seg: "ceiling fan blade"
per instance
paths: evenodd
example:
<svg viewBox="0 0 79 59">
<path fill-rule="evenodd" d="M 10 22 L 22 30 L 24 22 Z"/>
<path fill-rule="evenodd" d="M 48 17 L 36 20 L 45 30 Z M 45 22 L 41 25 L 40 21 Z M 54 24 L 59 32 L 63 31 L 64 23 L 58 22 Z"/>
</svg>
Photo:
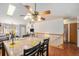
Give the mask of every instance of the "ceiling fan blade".
<svg viewBox="0 0 79 59">
<path fill-rule="evenodd" d="M 33 13 L 33 11 L 31 7 L 32 6 L 27 5 L 24 7 L 26 7 L 29 13 Z"/>
<path fill-rule="evenodd" d="M 50 10 L 46 10 L 48 11 L 39 12 L 39 15 L 46 16 L 44 15 L 48 15 L 52 12 Z"/>
<path fill-rule="evenodd" d="M 42 17 L 41 18 L 37 18 L 36 22 L 37 21 L 42 21 L 46 19 Z"/>
<path fill-rule="evenodd" d="M 41 17 L 42 20 L 45 20 L 45 18 Z"/>
</svg>

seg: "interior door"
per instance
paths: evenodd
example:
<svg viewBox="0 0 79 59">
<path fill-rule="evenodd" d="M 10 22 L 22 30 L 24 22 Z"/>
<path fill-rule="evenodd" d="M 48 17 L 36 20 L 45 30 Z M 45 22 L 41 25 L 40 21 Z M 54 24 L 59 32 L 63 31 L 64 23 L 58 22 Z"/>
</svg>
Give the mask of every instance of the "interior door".
<svg viewBox="0 0 79 59">
<path fill-rule="evenodd" d="M 68 40 L 68 24 L 64 24 L 64 42 L 66 42 L 67 44 Z"/>
<path fill-rule="evenodd" d="M 77 44 L 77 23 L 71 23 L 70 26 L 70 42 L 73 43 Z"/>
</svg>

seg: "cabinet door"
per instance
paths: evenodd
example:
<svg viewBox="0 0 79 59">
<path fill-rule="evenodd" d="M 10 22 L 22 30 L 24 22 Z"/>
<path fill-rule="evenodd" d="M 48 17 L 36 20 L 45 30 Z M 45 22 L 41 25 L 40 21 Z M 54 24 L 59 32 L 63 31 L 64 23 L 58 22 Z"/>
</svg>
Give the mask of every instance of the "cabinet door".
<svg viewBox="0 0 79 59">
<path fill-rule="evenodd" d="M 71 23 L 70 26 L 70 42 L 73 43 L 77 44 L 77 23 Z"/>
</svg>

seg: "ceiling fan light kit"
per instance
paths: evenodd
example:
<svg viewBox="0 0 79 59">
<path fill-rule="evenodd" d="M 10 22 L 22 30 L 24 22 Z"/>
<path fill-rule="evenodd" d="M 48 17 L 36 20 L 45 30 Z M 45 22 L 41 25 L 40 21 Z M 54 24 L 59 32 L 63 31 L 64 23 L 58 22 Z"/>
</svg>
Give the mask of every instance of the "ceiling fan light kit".
<svg viewBox="0 0 79 59">
<path fill-rule="evenodd" d="M 41 12 L 39 12 L 36 10 L 37 8 L 37 4 L 35 3 L 35 10 L 33 11 L 31 7 L 28 5 L 24 6 L 26 7 L 28 11 L 31 15 L 29 15 L 33 18 L 30 20 L 35 21 L 44 21 L 46 19 L 42 16 L 49 15 L 51 13 L 50 10 L 45 11 Z"/>
</svg>

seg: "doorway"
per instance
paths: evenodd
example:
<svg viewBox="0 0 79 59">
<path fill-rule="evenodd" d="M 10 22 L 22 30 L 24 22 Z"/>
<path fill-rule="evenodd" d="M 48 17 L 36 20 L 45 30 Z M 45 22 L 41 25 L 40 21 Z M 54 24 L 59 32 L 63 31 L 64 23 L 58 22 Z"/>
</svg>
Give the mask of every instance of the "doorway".
<svg viewBox="0 0 79 59">
<path fill-rule="evenodd" d="M 64 24 L 64 43 L 68 43 L 68 24 Z"/>
</svg>

